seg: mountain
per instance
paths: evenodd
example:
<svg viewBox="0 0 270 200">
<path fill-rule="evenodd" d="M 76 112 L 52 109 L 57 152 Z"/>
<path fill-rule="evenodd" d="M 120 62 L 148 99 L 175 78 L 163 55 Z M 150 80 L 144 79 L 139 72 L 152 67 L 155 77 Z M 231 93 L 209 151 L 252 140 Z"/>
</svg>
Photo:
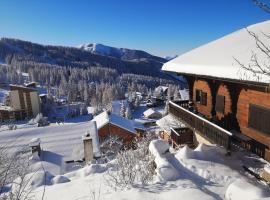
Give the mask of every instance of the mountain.
<svg viewBox="0 0 270 200">
<path fill-rule="evenodd" d="M 115 69 L 120 73 L 130 73 L 154 76 L 161 76 L 162 72 L 160 70 L 162 65 L 166 60 L 160 57 L 154 56 L 146 52 L 139 50 L 133 50 L 122 48 L 111 47 L 99 44 L 93 44 L 83 45 L 78 48 L 72 47 L 61 46 L 43 45 L 17 39 L 5 38 L 0 38 L 0 60 L 4 61 L 8 64 L 13 63 L 30 62 L 71 67 L 87 68 L 93 66 L 103 67 Z"/>
<path fill-rule="evenodd" d="M 177 57 L 179 55 L 175 55 L 173 56 L 165 56 L 164 58 L 168 61 L 169 61 Z"/>
<path fill-rule="evenodd" d="M 119 48 L 107 46 L 102 44 L 95 43 L 91 43 L 89 44 L 84 44 L 79 47 L 81 49 L 92 53 L 95 54 L 106 56 L 108 56 L 118 58 L 124 60 L 131 60 L 136 61 L 148 59 L 156 60 L 157 61 L 164 62 L 164 59 L 156 56 L 154 56 L 144 51 L 139 50 L 135 50 L 124 48 Z"/>
</svg>

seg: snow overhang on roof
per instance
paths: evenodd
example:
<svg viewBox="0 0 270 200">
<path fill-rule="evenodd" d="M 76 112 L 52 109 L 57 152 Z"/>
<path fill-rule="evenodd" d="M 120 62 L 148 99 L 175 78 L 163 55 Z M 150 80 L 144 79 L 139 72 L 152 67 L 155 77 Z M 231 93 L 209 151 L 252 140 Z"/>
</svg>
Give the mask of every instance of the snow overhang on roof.
<svg viewBox="0 0 270 200">
<path fill-rule="evenodd" d="M 192 50 L 164 64 L 161 70 L 174 72 L 186 75 L 207 76 L 207 77 L 246 81 L 251 82 L 270 83 L 270 76 L 262 75 L 258 77 L 252 73 L 241 68 L 236 59 L 244 65 L 250 65 L 252 54 L 255 53 L 259 61 L 267 66 L 270 66 L 270 59 L 257 48 L 255 39 L 248 33 L 247 29 L 252 32 L 256 34 L 263 43 L 270 47 L 270 39 L 263 34 L 270 35 L 270 20 L 248 26 L 246 29 L 241 29 L 228 35 Z"/>
</svg>

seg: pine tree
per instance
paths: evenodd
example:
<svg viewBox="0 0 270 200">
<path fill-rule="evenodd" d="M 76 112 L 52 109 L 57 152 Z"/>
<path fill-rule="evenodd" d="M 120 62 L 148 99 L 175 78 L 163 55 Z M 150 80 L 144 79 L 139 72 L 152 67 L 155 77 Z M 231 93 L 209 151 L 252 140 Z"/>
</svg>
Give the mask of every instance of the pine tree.
<svg viewBox="0 0 270 200">
<path fill-rule="evenodd" d="M 125 117 L 126 108 L 125 107 L 124 101 L 122 101 L 121 104 L 120 112 L 120 116 Z"/>
<path fill-rule="evenodd" d="M 127 119 L 131 119 L 132 117 L 131 111 L 129 107 L 127 107 L 125 112 L 125 116 Z"/>
</svg>

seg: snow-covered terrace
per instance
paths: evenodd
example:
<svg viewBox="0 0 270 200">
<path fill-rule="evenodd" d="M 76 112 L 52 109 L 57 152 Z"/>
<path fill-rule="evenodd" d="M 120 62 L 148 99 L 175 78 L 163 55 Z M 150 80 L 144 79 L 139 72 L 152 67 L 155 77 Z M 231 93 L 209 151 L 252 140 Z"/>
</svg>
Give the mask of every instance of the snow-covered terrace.
<svg viewBox="0 0 270 200">
<path fill-rule="evenodd" d="M 179 73 L 185 75 L 206 76 L 212 78 L 218 78 L 235 80 L 240 81 L 247 81 L 265 83 L 270 83 L 270 77 L 265 75 L 255 76 L 253 73 L 243 69 L 236 60 L 247 66 L 251 63 L 251 58 L 253 54 L 256 54 L 258 60 L 262 65 L 269 66 L 269 58 L 257 48 L 255 39 L 250 35 L 246 29 L 242 29 L 228 35 L 192 50 L 164 64 L 161 70 Z M 264 44 L 269 47 L 270 45 L 270 39 L 265 35 L 270 35 L 270 20 L 252 25 L 246 28 L 251 32 L 255 33 Z"/>
</svg>

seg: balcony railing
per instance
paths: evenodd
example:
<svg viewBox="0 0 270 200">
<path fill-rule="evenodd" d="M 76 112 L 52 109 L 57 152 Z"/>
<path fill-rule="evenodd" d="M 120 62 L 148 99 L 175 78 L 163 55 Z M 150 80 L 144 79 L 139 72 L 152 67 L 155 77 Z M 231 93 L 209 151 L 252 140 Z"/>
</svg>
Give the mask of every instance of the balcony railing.
<svg viewBox="0 0 270 200">
<path fill-rule="evenodd" d="M 183 108 L 187 106 L 180 106 L 182 105 L 186 105 L 186 102 L 180 103 L 182 102 L 177 102 L 177 104 L 173 102 L 170 101 L 169 106 L 169 113 L 173 114 L 176 117 L 183 122 L 190 128 L 194 130 L 200 134 L 201 135 L 205 137 L 213 143 L 220 145 L 229 150 L 230 149 L 232 133 L 201 117 L 188 110 L 185 108 Z"/>
<path fill-rule="evenodd" d="M 188 144 L 192 144 L 193 142 L 193 136 L 192 132 L 189 128 L 185 127 L 181 128 L 171 128 L 171 138 L 173 142 L 175 142 L 176 145 Z"/>
</svg>

